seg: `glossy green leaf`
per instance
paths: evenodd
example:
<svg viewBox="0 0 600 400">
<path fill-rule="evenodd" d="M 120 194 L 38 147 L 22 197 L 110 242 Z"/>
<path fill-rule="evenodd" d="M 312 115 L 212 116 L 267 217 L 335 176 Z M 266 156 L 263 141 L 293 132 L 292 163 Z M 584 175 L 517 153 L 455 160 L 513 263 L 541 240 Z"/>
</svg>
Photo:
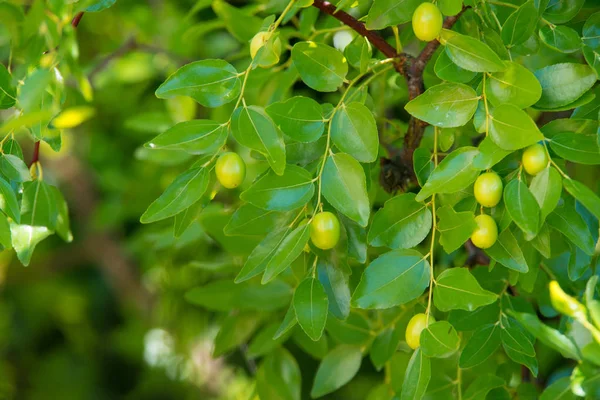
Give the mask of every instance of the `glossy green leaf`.
<svg viewBox="0 0 600 400">
<path fill-rule="evenodd" d="M 415 201 L 415 195 L 411 193 L 409 194 L 404 194 L 394 197 L 386 202 L 383 208 L 377 211 L 373 219 L 368 235 L 369 244 L 373 246 L 386 246 L 395 249 L 401 249 L 414 247 L 424 240 L 430 232 L 432 224 L 431 210 L 423 204 Z"/>
<path fill-rule="evenodd" d="M 217 357 L 227 353 L 247 341 L 257 327 L 260 321 L 256 314 L 252 313 L 240 313 L 228 316 L 222 323 L 219 331 L 215 339 L 213 352 L 213 356 Z"/>
<path fill-rule="evenodd" d="M 432 154 L 428 149 L 423 147 L 418 147 L 413 153 L 413 166 L 416 177 L 420 186 L 423 186 L 433 171 L 435 167 Z"/>
<path fill-rule="evenodd" d="M 501 34 L 503 41 L 507 48 L 511 48 L 524 42 L 531 36 L 535 29 L 539 19 L 537 9 L 535 8 L 533 0 L 529 0 L 514 11 L 506 20 L 502 27 Z"/>
<path fill-rule="evenodd" d="M 542 95 L 536 106 L 544 108 L 554 108 L 569 104 L 580 97 L 593 86 L 597 79 L 597 77 L 593 69 L 583 64 L 565 63 L 547 66 L 536 71 L 535 74 L 542 87 Z"/>
<path fill-rule="evenodd" d="M 463 398 L 466 400 L 475 400 L 489 398 L 486 397 L 491 390 L 497 388 L 504 386 L 505 382 L 501 377 L 494 375 L 488 374 L 484 374 L 478 376 L 469 386 L 465 392 Z"/>
<path fill-rule="evenodd" d="M 428 261 L 418 252 L 414 250 L 394 250 L 382 255 L 370 263 L 365 270 L 357 287 L 353 294 L 351 303 L 353 307 L 368 309 L 382 309 L 404 304 L 418 297 L 429 286 L 430 270 Z"/>
<path fill-rule="evenodd" d="M 328 157 L 322 175 L 322 193 L 326 200 L 339 211 L 351 219 L 359 223 L 360 226 L 366 226 L 368 222 L 370 211 L 370 205 L 366 189 L 366 180 L 364 171 L 360 164 L 352 157 L 343 153 L 336 153 Z"/>
<path fill-rule="evenodd" d="M 390 360 L 396 351 L 404 332 L 400 329 L 391 327 L 384 330 L 375 337 L 370 352 L 370 359 L 378 371 L 383 368 L 386 362 Z"/>
<path fill-rule="evenodd" d="M 563 182 L 565 190 L 568 192 L 589 211 L 598 219 L 600 219 L 600 199 L 597 194 L 590 189 L 582 183 L 572 179 L 565 179 Z"/>
<path fill-rule="evenodd" d="M 304 248 L 308 242 L 310 236 L 309 225 L 305 223 L 301 223 L 297 228 L 287 234 L 270 257 L 270 259 L 265 268 L 265 271 L 261 281 L 264 284 L 268 283 L 289 267 L 292 262 L 302 254 Z"/>
<path fill-rule="evenodd" d="M 481 327 L 477 330 L 469 340 L 462 351 L 459 361 L 460 368 L 470 368 L 479 365 L 490 357 L 501 345 L 501 329 L 498 322 Z"/>
<path fill-rule="evenodd" d="M 449 16 L 453 16 L 458 14 L 461 10 L 463 5 L 463 1 L 461 0 L 440 0 L 438 4 L 440 10 L 444 15 Z"/>
<path fill-rule="evenodd" d="M 348 104 L 342 103 L 333 116 L 330 129 L 331 139 L 338 149 L 353 156 L 358 162 L 369 163 L 375 161 L 379 150 L 379 139 L 376 122 L 370 110 L 362 104 L 357 102 L 353 102 Z"/>
<path fill-rule="evenodd" d="M 431 363 L 429 358 L 425 355 L 421 348 L 415 350 L 407 366 L 401 391 L 400 400 L 419 400 L 423 398 L 425 394 L 431 378 Z"/>
<path fill-rule="evenodd" d="M 565 23 L 569 21 L 574 17 L 575 17 L 583 5 L 585 1 L 583 0 L 564 0 L 560 1 L 556 1 L 548 2 L 548 6 L 543 13 L 543 17 L 549 21 L 555 24 L 561 24 Z"/>
<path fill-rule="evenodd" d="M 248 12 L 246 12 L 242 9 L 233 6 L 224 1 L 219 0 L 212 2 L 212 9 L 223 22 L 228 31 L 240 42 L 249 42 L 257 32 L 261 30 L 262 21 Z"/>
<path fill-rule="evenodd" d="M 348 46 L 344 49 L 344 53 L 349 63 L 356 68 L 362 73 L 367 72 L 369 66 L 369 62 L 372 57 L 372 48 L 371 44 L 365 37 L 361 35 L 357 35 Z"/>
<path fill-rule="evenodd" d="M 486 253 L 495 261 L 512 270 L 522 273 L 527 273 L 529 269 L 527 262 L 517 240 L 510 229 L 505 229 L 499 236 L 495 244 L 491 248 L 486 249 Z"/>
<path fill-rule="evenodd" d="M 284 239 L 291 230 L 291 227 L 281 227 L 272 231 L 256 246 L 248 257 L 243 267 L 240 271 L 235 279 L 236 284 L 237 283 L 243 282 L 256 276 L 263 272 Z"/>
<path fill-rule="evenodd" d="M 306 143 L 315 141 L 322 135 L 325 126 L 323 113 L 319 104 L 314 100 L 307 97 L 297 96 L 284 101 L 271 104 L 266 109 L 267 114 L 271 117 L 277 126 L 287 135 L 297 141 Z"/>
<path fill-rule="evenodd" d="M 421 120 L 440 127 L 456 127 L 464 125 L 470 120 L 475 112 L 479 98 L 474 90 L 467 85 L 456 83 L 444 83 L 432 87 L 416 98 L 410 101 L 405 107 L 406 111 L 415 117 Z"/>
<path fill-rule="evenodd" d="M 497 295 L 482 288 L 474 277 L 467 268 L 451 268 L 442 272 L 436 279 L 436 285 L 433 294 L 435 306 L 441 311 L 448 311 L 454 309 L 460 309 L 472 311 L 482 306 L 496 302 Z"/>
<path fill-rule="evenodd" d="M 504 70 L 506 67 L 504 63 L 492 49 L 484 43 L 472 37 L 456 33 L 445 42 L 445 48 L 448 55 L 453 62 L 460 67 L 466 70 L 476 72 L 495 72 Z"/>
<path fill-rule="evenodd" d="M 588 255 L 592 255 L 594 251 L 594 241 L 589 230 L 587 225 L 582 217 L 576 210 L 572 204 L 565 204 L 564 206 L 556 208 L 552 213 L 548 215 L 547 220 L 548 224 L 562 234 Z"/>
<path fill-rule="evenodd" d="M 348 383 L 356 374 L 360 367 L 362 359 L 362 353 L 359 347 L 348 345 L 340 345 L 329 352 L 319 365 L 310 394 L 312 398 L 319 398 L 336 390 Z"/>
<path fill-rule="evenodd" d="M 444 249 L 445 252 L 449 254 L 461 247 L 470 237 L 477 227 L 474 213 L 470 211 L 460 212 L 456 212 L 451 206 L 442 206 L 437 211 L 437 216 L 439 217 L 438 230 L 441 235 L 439 240 Z"/>
<path fill-rule="evenodd" d="M 15 105 L 16 101 L 16 89 L 12 82 L 12 78 L 6 67 L 2 64 L 0 64 L 0 109 L 7 109 Z"/>
<path fill-rule="evenodd" d="M 490 168 L 494 166 L 511 153 L 511 150 L 505 150 L 501 148 L 488 136 L 479 144 L 478 153 L 473 160 L 473 167 L 479 170 L 485 170 Z"/>
<path fill-rule="evenodd" d="M 20 223 L 20 210 L 15 192 L 9 183 L 4 180 L 5 179 L 0 178 L 0 209 L 10 218 L 17 223 Z"/>
<path fill-rule="evenodd" d="M 467 83 L 473 80 L 477 73 L 472 71 L 466 70 L 460 67 L 453 62 L 445 51 L 440 53 L 434 65 L 434 72 L 440 79 L 451 82 L 462 83 Z"/>
<path fill-rule="evenodd" d="M 302 206 L 308 202 L 312 197 L 314 193 L 314 185 L 312 181 L 312 177 L 309 172 L 300 167 L 289 164 L 281 176 L 272 171 L 270 171 L 256 181 L 245 191 L 240 196 L 241 199 L 255 206 L 266 210 L 285 211 L 292 210 Z"/>
<path fill-rule="evenodd" d="M 31 258 L 37 244 L 52 234 L 51 230 L 44 226 L 34 226 L 22 224 L 21 225 L 11 224 L 11 231 L 12 245 L 20 262 L 25 266 L 29 265 Z"/>
<path fill-rule="evenodd" d="M 499 302 L 496 302 L 489 305 L 481 307 L 474 311 L 456 310 L 451 310 L 448 316 L 448 321 L 459 331 L 474 331 L 486 325 L 493 324 L 499 320 L 500 310 Z"/>
<path fill-rule="evenodd" d="M 332 92 L 338 89 L 342 84 L 348 72 L 348 65 L 344 56 L 335 49 L 327 45 L 308 41 L 296 43 L 292 49 L 292 59 L 303 81 L 312 89 L 322 92 Z"/>
<path fill-rule="evenodd" d="M 488 75 L 488 79 L 486 79 L 486 95 L 489 101 L 495 106 L 507 103 L 511 104 L 520 108 L 526 108 L 534 104 L 540 99 L 542 92 L 541 86 L 534 74 L 523 66 L 515 62 L 506 62 L 507 68 L 503 71 L 493 73 Z"/>
<path fill-rule="evenodd" d="M 301 372 L 297 362 L 291 354 L 286 350 L 280 348 L 271 353 L 263 360 L 256 373 L 256 390 L 261 400 L 301 400 Z"/>
<path fill-rule="evenodd" d="M 527 113 L 516 106 L 511 104 L 503 104 L 494 108 L 491 113 L 490 122 L 490 137 L 501 149 L 508 150 L 517 150 L 534 144 L 544 138 L 534 121 Z"/>
<path fill-rule="evenodd" d="M 2 154 L 0 157 L 0 172 L 9 180 L 17 182 L 25 182 L 31 180 L 31 175 L 29 169 L 22 159 L 14 155 L 10 154 Z"/>
<path fill-rule="evenodd" d="M 23 192 L 21 206 L 21 223 L 32 226 L 45 226 L 50 230 L 54 230 L 56 225 L 56 220 L 58 213 L 56 199 L 50 185 L 40 180 L 36 180 L 23 183 Z"/>
<path fill-rule="evenodd" d="M 354 221 L 342 215 L 338 215 L 343 226 L 346 232 L 348 255 L 349 256 L 355 259 L 360 263 L 365 263 L 367 259 L 367 230 Z"/>
<path fill-rule="evenodd" d="M 334 341 L 338 343 L 364 346 L 371 341 L 373 332 L 371 331 L 370 322 L 365 316 L 356 312 L 352 312 L 345 320 L 340 320 L 336 318 L 329 318 L 326 327 L 327 332 Z"/>
<path fill-rule="evenodd" d="M 227 62 L 215 59 L 198 61 L 187 64 L 180 68 L 167 78 L 165 82 L 159 86 L 155 93 L 158 98 L 165 99 L 171 98 L 177 96 L 187 96 L 191 97 L 203 106 L 210 107 L 217 107 L 233 100 L 239 95 L 241 88 L 241 84 L 237 70 Z"/>
<path fill-rule="evenodd" d="M 593 50 L 600 50 L 600 12 L 596 12 L 590 16 L 586 21 L 583 27 L 581 39 L 586 46 Z"/>
<path fill-rule="evenodd" d="M 465 146 L 457 149 L 444 158 L 432 173 L 429 178 L 416 197 L 416 201 L 422 201 L 435 193 L 454 193 L 464 189 L 474 182 L 479 174 L 478 170 L 474 169 L 472 165 L 474 157 L 478 154 L 478 150 L 473 147 Z"/>
<path fill-rule="evenodd" d="M 513 220 L 520 229 L 525 233 L 527 237 L 531 238 L 535 236 L 539 230 L 540 226 L 540 220 L 541 216 L 540 207 L 536 199 L 524 182 L 519 179 L 514 179 L 505 186 L 503 198 L 505 203 L 506 209 Z"/>
<path fill-rule="evenodd" d="M 420 0 L 374 0 L 373 4 L 367 15 L 366 26 L 368 30 L 379 30 L 387 27 L 405 23 L 410 21 L 414 12 L 420 3 Z"/>
<path fill-rule="evenodd" d="M 460 343 L 460 339 L 457 332 L 451 324 L 446 321 L 439 321 L 429 325 L 422 331 L 420 339 L 420 345 L 424 355 L 428 357 L 441 358 L 446 358 L 452 355 L 458 350 Z"/>
<path fill-rule="evenodd" d="M 326 292 L 318 279 L 310 277 L 302 281 L 295 291 L 293 300 L 294 308 L 296 312 L 296 317 L 299 324 L 306 334 L 314 341 L 319 340 L 322 335 L 327 320 L 328 310 L 328 300 Z"/>
<path fill-rule="evenodd" d="M 284 319 L 279 326 L 273 337 L 274 340 L 277 340 L 287 334 L 291 329 L 297 325 L 297 320 L 293 303 L 289 307 L 284 317 Z"/>
<path fill-rule="evenodd" d="M 547 25 L 540 28 L 539 35 L 542 41 L 548 46 L 563 53 L 572 53 L 581 49 L 582 45 L 582 42 L 576 30 L 566 26 L 553 26 Z"/>
<path fill-rule="evenodd" d="M 562 190 L 562 178 L 556 169 L 552 167 L 547 167 L 535 176 L 531 181 L 529 189 L 536 199 L 539 205 L 541 213 L 540 218 L 541 222 L 543 223 L 548 215 L 555 209 L 559 201 Z"/>
<path fill-rule="evenodd" d="M 193 120 L 179 123 L 159 135 L 149 142 L 144 145 L 148 148 L 154 149 L 175 150 L 179 150 L 184 151 L 190 154 L 214 154 L 224 145 L 227 138 L 228 133 L 225 125 L 209 120 Z"/>
<path fill-rule="evenodd" d="M 571 387 L 570 376 L 565 376 L 559 379 L 558 379 L 544 389 L 539 399 L 542 400 L 576 400 L 577 396 L 572 392 Z"/>
<path fill-rule="evenodd" d="M 192 168 L 178 176 L 167 188 L 160 197 L 153 202 L 144 213 L 140 219 L 143 224 L 154 222 L 171 217 L 186 209 L 198 201 L 207 189 L 209 181 L 209 171 L 207 168 L 197 167 Z"/>
<path fill-rule="evenodd" d="M 267 210 L 248 204 L 243 204 L 236 210 L 227 224 L 224 228 L 224 233 L 229 236 L 242 236 L 265 235 L 273 231 L 278 226 L 290 220 L 291 213 L 281 212 L 271 210 Z"/>
<path fill-rule="evenodd" d="M 348 275 L 346 271 L 339 265 L 335 265 L 328 260 L 320 259 L 317 265 L 318 277 L 324 288 L 329 300 L 329 311 L 337 318 L 343 320 L 347 318 L 350 313 L 350 302 L 351 296 Z"/>
<path fill-rule="evenodd" d="M 599 147 L 597 136 L 570 132 L 556 134 L 550 141 L 551 148 L 559 156 L 566 160 L 582 164 L 596 165 L 600 164 L 600 145 Z"/>
<path fill-rule="evenodd" d="M 242 105 L 235 110 L 231 118 L 231 130 L 234 137 L 239 143 L 249 148 L 257 151 L 266 157 L 273 171 L 279 175 L 283 175 L 286 165 L 285 147 L 281 132 L 278 130 L 273 121 L 261 107 Z"/>
</svg>

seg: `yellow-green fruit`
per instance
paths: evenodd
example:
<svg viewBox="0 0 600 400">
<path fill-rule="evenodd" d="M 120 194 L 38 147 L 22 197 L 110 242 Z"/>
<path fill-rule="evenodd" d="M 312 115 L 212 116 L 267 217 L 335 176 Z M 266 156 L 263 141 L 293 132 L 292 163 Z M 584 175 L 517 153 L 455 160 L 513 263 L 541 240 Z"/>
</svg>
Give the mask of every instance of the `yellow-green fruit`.
<svg viewBox="0 0 600 400">
<path fill-rule="evenodd" d="M 413 349 L 417 349 L 420 345 L 420 336 L 422 332 L 427 326 L 427 317 L 425 313 L 420 313 L 413 316 L 409 322 L 406 329 L 405 338 L 408 345 Z M 436 322 L 430 314 L 429 320 L 429 324 Z"/>
<path fill-rule="evenodd" d="M 238 187 L 244 180 L 246 173 L 246 168 L 243 160 L 237 153 L 229 152 L 221 155 L 217 161 L 215 169 L 217 178 L 223 187 L 230 189 Z"/>
<path fill-rule="evenodd" d="M 416 37 L 423 41 L 430 41 L 436 39 L 441 32 L 443 24 L 443 18 L 441 12 L 434 4 L 426 2 L 418 6 L 413 15 L 412 20 L 412 26 Z"/>
<path fill-rule="evenodd" d="M 576 318 L 581 317 L 585 317 L 586 312 L 586 308 L 574 298 L 565 293 L 560 286 L 557 281 L 551 281 L 549 284 L 550 298 L 553 308 L 557 311 L 567 316 Z"/>
<path fill-rule="evenodd" d="M 338 243 L 340 235 L 340 226 L 338 218 L 332 212 L 322 212 L 314 216 L 310 226 L 310 235 L 312 243 L 318 248 L 325 250 L 331 249 Z"/>
<path fill-rule="evenodd" d="M 528 174 L 532 175 L 536 175 L 540 172 L 547 167 L 549 161 L 547 153 L 544 147 L 540 144 L 534 144 L 526 149 L 523 153 L 522 158 L 522 163 L 525 170 Z"/>
<path fill-rule="evenodd" d="M 474 195 L 477 201 L 484 207 L 495 207 L 500 201 L 502 197 L 502 192 L 503 186 L 502 181 L 498 174 L 494 172 L 487 172 L 480 175 L 477 179 L 474 186 Z"/>
<path fill-rule="evenodd" d="M 260 48 L 262 48 L 269 39 L 273 33 L 265 32 L 260 32 L 255 35 L 251 41 L 250 48 L 251 57 L 254 59 L 256 55 Z M 277 37 L 273 43 L 272 50 L 279 56 L 281 52 L 281 40 Z"/>
<path fill-rule="evenodd" d="M 477 223 L 477 227 L 475 231 L 471 236 L 471 240 L 475 246 L 482 249 L 486 249 L 494 245 L 497 240 L 498 234 L 498 229 L 496 224 L 493 218 L 488 215 L 482 214 L 475 217 L 475 222 Z"/>
</svg>

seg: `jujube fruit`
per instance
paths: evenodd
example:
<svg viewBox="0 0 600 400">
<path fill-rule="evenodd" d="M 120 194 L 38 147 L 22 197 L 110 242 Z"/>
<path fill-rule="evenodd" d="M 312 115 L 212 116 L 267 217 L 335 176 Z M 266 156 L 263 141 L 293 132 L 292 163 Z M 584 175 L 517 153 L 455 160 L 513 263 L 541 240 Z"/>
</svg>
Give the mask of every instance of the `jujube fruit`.
<svg viewBox="0 0 600 400">
<path fill-rule="evenodd" d="M 310 235 L 312 243 L 318 248 L 325 250 L 335 247 L 339 240 L 340 234 L 340 226 L 338 218 L 332 212 L 322 212 L 315 215 L 310 226 Z"/>
<path fill-rule="evenodd" d="M 471 234 L 471 240 L 475 246 L 482 249 L 486 249 L 494 245 L 497 240 L 498 236 L 498 229 L 496 223 L 492 217 L 486 214 L 482 214 L 475 217 L 475 222 L 477 223 L 477 227 L 475 231 Z"/>
<path fill-rule="evenodd" d="M 427 326 L 427 317 L 425 313 L 420 313 L 413 316 L 410 320 L 407 326 L 405 334 L 405 338 L 408 345 L 410 347 L 414 350 L 420 346 L 420 336 L 422 332 Z M 436 321 L 434 319 L 430 314 L 429 321 L 430 324 Z"/>
<path fill-rule="evenodd" d="M 440 35 L 443 25 L 443 18 L 440 11 L 433 3 L 425 2 L 418 6 L 412 17 L 412 26 L 416 37 L 423 41 L 430 41 L 435 39 Z"/>
<path fill-rule="evenodd" d="M 503 186 L 502 181 L 498 174 L 494 172 L 487 172 L 480 175 L 477 179 L 474 186 L 474 195 L 477 201 L 484 207 L 495 207 L 500 201 L 502 197 L 502 192 Z"/>
<path fill-rule="evenodd" d="M 246 168 L 243 159 L 237 154 L 233 152 L 228 152 L 221 155 L 217 161 L 216 164 L 215 170 L 217 178 L 222 186 L 226 188 L 231 189 L 238 187 L 244 180 L 246 173 Z"/>
<path fill-rule="evenodd" d="M 547 167 L 549 161 L 547 153 L 543 145 L 539 144 L 534 144 L 526 149 L 523 153 L 522 158 L 522 163 L 525 170 L 528 174 L 532 175 L 536 175 Z"/>
</svg>

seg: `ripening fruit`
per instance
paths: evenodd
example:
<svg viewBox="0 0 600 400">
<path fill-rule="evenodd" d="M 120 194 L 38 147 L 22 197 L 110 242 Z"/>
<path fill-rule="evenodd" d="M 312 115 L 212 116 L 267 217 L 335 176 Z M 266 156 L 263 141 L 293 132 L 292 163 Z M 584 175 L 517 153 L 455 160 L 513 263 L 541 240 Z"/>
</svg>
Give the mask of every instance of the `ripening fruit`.
<svg viewBox="0 0 600 400">
<path fill-rule="evenodd" d="M 422 332 L 427 326 L 427 317 L 425 313 L 420 313 L 413 316 L 409 322 L 406 329 L 405 338 L 407 343 L 413 350 L 417 349 L 420 345 L 420 336 Z M 430 324 L 435 322 L 434 318 L 430 314 L 429 321 Z"/>
<path fill-rule="evenodd" d="M 534 144 L 526 149 L 523 153 L 522 158 L 522 163 L 524 168 L 528 174 L 532 175 L 536 175 L 544 169 L 545 169 L 549 162 L 547 153 L 543 145 L 539 144 Z"/>
<path fill-rule="evenodd" d="M 334 46 L 338 51 L 343 52 L 344 52 L 345 48 L 353 41 L 354 37 L 354 35 L 348 30 L 343 30 L 335 33 L 333 37 L 333 42 Z"/>
<path fill-rule="evenodd" d="M 413 30 L 417 38 L 423 41 L 430 41 L 436 39 L 442 31 L 443 19 L 441 12 L 433 3 L 425 2 L 418 6 L 413 15 L 412 20 L 412 24 Z"/>
<path fill-rule="evenodd" d="M 475 246 L 482 249 L 486 249 L 494 245 L 497 240 L 498 234 L 498 229 L 496 224 L 494 220 L 490 215 L 482 214 L 475 217 L 475 222 L 477 223 L 477 227 L 471 236 L 471 240 Z"/>
<path fill-rule="evenodd" d="M 251 41 L 250 47 L 250 51 L 252 59 L 254 59 L 256 55 L 260 48 L 262 48 L 269 39 L 273 33 L 265 32 L 260 32 L 255 35 Z M 281 53 L 281 40 L 277 37 L 273 43 L 272 50 L 278 57 Z M 240 23 L 244 23 L 241 20 Z"/>
<path fill-rule="evenodd" d="M 487 172 L 480 175 L 477 179 L 474 186 L 474 195 L 477 201 L 484 207 L 495 207 L 500 201 L 502 197 L 502 192 L 503 186 L 502 181 L 498 174 L 494 172 Z"/>
<path fill-rule="evenodd" d="M 221 155 L 217 161 L 216 164 L 215 170 L 217 178 L 224 188 L 232 189 L 238 187 L 244 180 L 246 172 L 245 164 L 242 158 L 237 154 L 233 152 L 228 152 Z"/>
<path fill-rule="evenodd" d="M 549 284 L 550 298 L 553 308 L 560 313 L 570 317 L 584 317 L 586 313 L 586 308 L 574 298 L 565 293 L 560 286 L 557 281 L 551 281 Z"/>
<path fill-rule="evenodd" d="M 332 212 L 322 212 L 315 215 L 310 226 L 310 235 L 312 243 L 318 248 L 325 250 L 335 247 L 339 240 L 340 234 L 340 225 L 337 217 Z"/>
</svg>

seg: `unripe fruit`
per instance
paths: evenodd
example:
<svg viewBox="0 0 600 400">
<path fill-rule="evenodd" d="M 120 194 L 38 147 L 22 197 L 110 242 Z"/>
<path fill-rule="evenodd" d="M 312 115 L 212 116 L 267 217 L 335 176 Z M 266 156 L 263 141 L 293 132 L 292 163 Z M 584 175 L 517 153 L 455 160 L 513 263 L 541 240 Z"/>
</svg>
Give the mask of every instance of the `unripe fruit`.
<svg viewBox="0 0 600 400">
<path fill-rule="evenodd" d="M 532 175 L 536 175 L 540 172 L 547 167 L 549 161 L 547 153 L 543 145 L 539 144 L 534 144 L 526 149 L 523 153 L 522 158 L 522 163 L 525 170 L 528 174 Z"/>
<path fill-rule="evenodd" d="M 345 48 L 353 41 L 354 37 L 354 35 L 348 30 L 343 30 L 335 33 L 333 37 L 333 42 L 334 46 L 338 51 L 343 52 L 344 52 Z"/>
<path fill-rule="evenodd" d="M 237 154 L 233 152 L 229 152 L 221 155 L 217 161 L 215 169 L 216 175 L 221 185 L 229 189 L 237 188 L 244 180 L 246 173 L 246 168 L 243 159 Z"/>
<path fill-rule="evenodd" d="M 502 192 L 503 186 L 502 181 L 498 174 L 494 172 L 487 172 L 480 175 L 477 179 L 474 186 L 474 195 L 477 201 L 484 207 L 495 207 L 500 201 L 502 197 Z"/>
<path fill-rule="evenodd" d="M 498 234 L 498 229 L 496 224 L 493 218 L 488 215 L 482 214 L 475 217 L 475 221 L 477 224 L 477 228 L 471 236 L 471 240 L 475 246 L 482 249 L 486 249 L 494 245 L 497 240 Z"/>
<path fill-rule="evenodd" d="M 251 41 L 250 47 L 250 51 L 252 59 L 254 59 L 259 50 L 265 45 L 273 33 L 265 32 L 260 32 L 255 35 Z M 281 40 L 277 37 L 273 43 L 272 50 L 278 57 L 281 53 Z M 241 20 L 240 23 L 244 23 Z"/>
<path fill-rule="evenodd" d="M 420 346 L 420 336 L 422 332 L 427 326 L 427 317 L 425 313 L 420 313 L 413 316 L 410 320 L 407 326 L 405 336 L 406 341 L 409 347 L 410 347 L 414 350 Z M 430 324 L 435 322 L 434 318 L 430 314 L 429 321 Z"/>
<path fill-rule="evenodd" d="M 584 318 L 586 313 L 586 308 L 574 298 L 565 293 L 560 286 L 557 281 L 551 281 L 549 284 L 550 297 L 551 303 L 554 309 L 564 315 L 575 318 Z"/>
<path fill-rule="evenodd" d="M 312 243 L 318 248 L 325 250 L 335 247 L 339 240 L 340 234 L 340 225 L 337 217 L 332 212 L 322 212 L 314 216 L 310 226 L 310 235 Z"/>
<path fill-rule="evenodd" d="M 418 6 L 413 15 L 412 20 L 412 24 L 413 30 L 417 38 L 423 41 L 430 41 L 436 39 L 441 32 L 443 24 L 443 18 L 440 11 L 433 3 L 425 2 Z"/>
</svg>

